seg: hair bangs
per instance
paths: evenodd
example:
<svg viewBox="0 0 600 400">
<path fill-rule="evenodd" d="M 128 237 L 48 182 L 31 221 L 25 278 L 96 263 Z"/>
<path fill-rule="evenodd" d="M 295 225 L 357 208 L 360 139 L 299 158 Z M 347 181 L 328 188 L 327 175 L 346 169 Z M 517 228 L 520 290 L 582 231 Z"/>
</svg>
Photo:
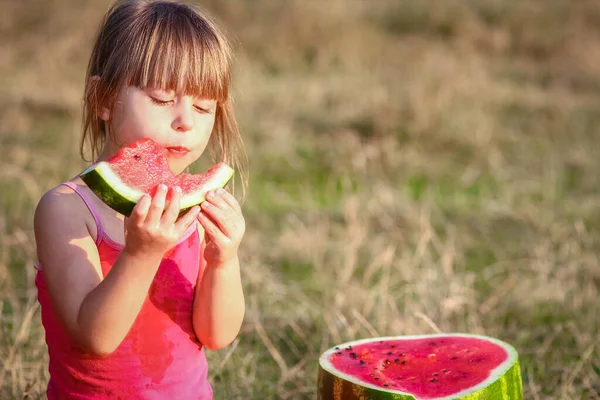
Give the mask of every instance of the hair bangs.
<svg viewBox="0 0 600 400">
<path fill-rule="evenodd" d="M 149 39 L 146 48 L 129 54 L 138 59 L 132 62 L 134 67 L 129 84 L 144 88 L 153 87 L 202 98 L 213 99 L 222 103 L 228 99 L 230 80 L 230 50 L 214 33 L 215 27 L 210 26 L 208 21 L 203 20 L 186 8 L 180 7 L 175 12 L 163 8 L 178 6 L 173 4 L 163 5 L 152 10 L 151 23 L 141 26 Z"/>
</svg>

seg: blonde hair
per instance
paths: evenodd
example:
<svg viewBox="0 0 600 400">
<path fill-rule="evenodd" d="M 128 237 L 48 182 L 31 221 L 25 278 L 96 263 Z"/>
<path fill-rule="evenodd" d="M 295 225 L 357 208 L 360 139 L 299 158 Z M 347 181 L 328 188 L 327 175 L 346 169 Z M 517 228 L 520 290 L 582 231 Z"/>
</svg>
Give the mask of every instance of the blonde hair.
<svg viewBox="0 0 600 400">
<path fill-rule="evenodd" d="M 213 21 L 200 11 L 180 2 L 161 0 L 118 0 L 108 11 L 100 27 L 87 69 L 83 111 L 83 133 L 80 150 L 83 159 L 85 144 L 89 142 L 93 158 L 97 157 L 107 139 L 115 140 L 110 128 L 111 121 L 105 122 L 98 117 L 102 106 L 112 111 L 120 88 L 124 85 L 140 87 L 157 87 L 217 101 L 214 126 L 209 143 L 209 150 L 214 161 L 222 161 L 233 167 L 240 178 L 244 195 L 247 185 L 247 161 L 243 143 L 235 117 L 230 93 L 232 52 L 229 43 Z"/>
</svg>

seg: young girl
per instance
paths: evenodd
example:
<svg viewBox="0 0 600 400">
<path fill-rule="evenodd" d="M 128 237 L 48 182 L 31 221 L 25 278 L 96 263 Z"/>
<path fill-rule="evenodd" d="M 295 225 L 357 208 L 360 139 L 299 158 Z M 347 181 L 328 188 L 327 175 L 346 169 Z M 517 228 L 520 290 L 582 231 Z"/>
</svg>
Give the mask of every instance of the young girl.
<svg viewBox="0 0 600 400">
<path fill-rule="evenodd" d="M 49 382 L 47 391 L 48 399 L 212 399 L 204 348 L 219 349 L 231 343 L 239 332 L 245 310 L 237 248 L 246 229 L 239 203 L 225 189 L 211 192 L 204 203 L 178 219 L 181 189 L 161 187 L 153 197 L 145 196 L 138 202 L 129 219 L 117 214 L 100 201 L 77 177 L 54 188 L 44 195 L 37 206 L 34 221 L 39 262 L 36 281 L 49 354 Z M 205 16 L 185 5 L 168 1 L 118 1 L 108 12 L 101 26 L 89 63 L 84 100 L 84 124 L 82 146 L 89 141 L 96 161 L 106 160 L 121 148 L 138 139 L 148 137 L 165 147 L 170 168 L 180 174 L 210 145 L 218 156 L 245 178 L 244 155 L 230 100 L 230 50 L 224 37 Z M 169 190 L 172 200 L 165 206 Z"/>
</svg>

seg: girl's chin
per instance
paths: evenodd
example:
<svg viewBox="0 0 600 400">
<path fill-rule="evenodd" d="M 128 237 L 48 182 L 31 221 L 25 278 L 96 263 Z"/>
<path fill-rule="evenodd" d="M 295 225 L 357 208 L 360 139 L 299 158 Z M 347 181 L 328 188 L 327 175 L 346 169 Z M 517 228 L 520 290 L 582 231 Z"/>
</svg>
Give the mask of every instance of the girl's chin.
<svg viewBox="0 0 600 400">
<path fill-rule="evenodd" d="M 188 168 L 189 164 L 190 163 L 185 163 L 180 160 L 173 160 L 169 159 L 168 162 L 169 167 L 171 171 L 174 175 L 178 175 L 182 173 Z"/>
</svg>

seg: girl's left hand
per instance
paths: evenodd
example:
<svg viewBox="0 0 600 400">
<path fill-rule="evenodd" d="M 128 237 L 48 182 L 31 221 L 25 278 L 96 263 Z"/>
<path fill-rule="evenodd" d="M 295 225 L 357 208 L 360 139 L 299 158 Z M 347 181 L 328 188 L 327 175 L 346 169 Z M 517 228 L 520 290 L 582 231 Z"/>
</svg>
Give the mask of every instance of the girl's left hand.
<svg viewBox="0 0 600 400">
<path fill-rule="evenodd" d="M 224 265 L 238 257 L 237 252 L 245 231 L 245 221 L 239 204 L 233 195 L 223 189 L 217 189 L 207 193 L 206 200 L 200 205 L 201 211 L 197 217 L 205 232 L 205 238 L 206 246 L 204 252 L 204 256 L 209 266 L 219 267 Z"/>
</svg>

